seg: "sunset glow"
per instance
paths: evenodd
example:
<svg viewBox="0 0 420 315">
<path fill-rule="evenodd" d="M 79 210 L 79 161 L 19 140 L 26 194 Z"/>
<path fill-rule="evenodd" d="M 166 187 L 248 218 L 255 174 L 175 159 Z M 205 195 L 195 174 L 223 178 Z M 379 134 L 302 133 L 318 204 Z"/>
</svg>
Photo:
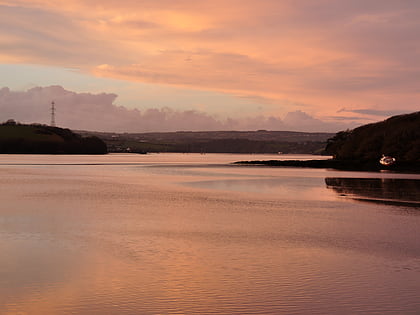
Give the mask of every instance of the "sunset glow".
<svg viewBox="0 0 420 315">
<path fill-rule="evenodd" d="M 9 67 L 7 72 L 3 66 L 0 87 L 8 87 L 14 91 L 24 91 L 37 86 L 58 85 L 71 92 L 112 93 L 117 95 L 114 105 L 142 111 L 167 107 L 175 111 L 194 110 L 222 122 L 227 119 L 272 118 L 283 120 L 290 113 L 303 113 L 318 123 L 305 128 L 333 131 L 383 119 L 393 114 L 411 112 L 419 109 L 420 60 L 418 56 L 420 44 L 417 39 L 420 28 L 420 4 L 412 1 L 320 1 L 235 0 L 227 1 L 158 0 L 154 1 L 84 1 L 58 2 L 45 0 L 33 1 L 4 1 L 0 2 L 1 31 L 0 36 L 0 63 Z M 70 74 L 51 76 L 49 68 L 59 69 Z M 90 86 L 70 77 L 81 74 Z M 28 77 L 33 66 L 37 67 L 37 76 Z M 176 105 L 171 99 L 176 98 L 183 94 Z M 24 121 L 29 117 L 15 117 Z M 261 124 L 260 128 L 271 127 Z"/>
</svg>

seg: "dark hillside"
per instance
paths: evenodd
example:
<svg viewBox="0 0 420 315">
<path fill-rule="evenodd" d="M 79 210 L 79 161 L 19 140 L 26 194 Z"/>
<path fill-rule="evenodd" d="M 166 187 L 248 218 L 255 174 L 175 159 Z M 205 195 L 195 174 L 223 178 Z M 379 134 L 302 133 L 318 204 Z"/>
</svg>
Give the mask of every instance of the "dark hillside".
<svg viewBox="0 0 420 315">
<path fill-rule="evenodd" d="M 96 135 L 106 142 L 110 152 L 175 152 L 218 153 L 279 153 L 323 154 L 327 139 L 334 135 L 330 133 L 313 133 L 282 131 L 274 131 L 260 130 L 258 131 L 209 131 L 197 132 L 185 131 L 181 132 L 149 133 L 126 133 L 122 134 L 80 131 L 79 133 L 87 135 Z"/>
<path fill-rule="evenodd" d="M 326 168 L 331 168 L 343 170 L 373 171 L 388 170 L 415 173 L 420 173 L 420 111 L 410 114 L 395 116 L 381 122 L 365 125 L 352 130 L 338 132 L 334 137 L 329 139 L 326 148 L 328 154 L 333 155 L 333 159 L 325 160 L 310 160 L 304 161 L 294 160 L 244 161 L 236 162 L 236 164 L 293 167 Z M 393 157 L 395 162 L 389 165 L 381 165 L 380 160 L 383 155 Z"/>
<path fill-rule="evenodd" d="M 97 137 L 83 137 L 70 131 L 72 130 L 36 124 L 28 125 L 18 124 L 13 121 L 9 121 L 0 125 L 0 153 L 17 154 L 21 153 L 32 154 L 103 154 L 107 153 L 107 149 L 105 143 Z"/>
<path fill-rule="evenodd" d="M 379 160 L 382 155 L 388 155 L 394 157 L 397 161 L 404 162 L 420 162 L 420 112 L 408 114 L 395 116 L 381 122 L 365 125 L 349 131 L 343 131 L 336 134 L 333 138 L 329 139 L 326 149 L 329 154 L 333 155 L 336 160 L 375 161 Z"/>
</svg>

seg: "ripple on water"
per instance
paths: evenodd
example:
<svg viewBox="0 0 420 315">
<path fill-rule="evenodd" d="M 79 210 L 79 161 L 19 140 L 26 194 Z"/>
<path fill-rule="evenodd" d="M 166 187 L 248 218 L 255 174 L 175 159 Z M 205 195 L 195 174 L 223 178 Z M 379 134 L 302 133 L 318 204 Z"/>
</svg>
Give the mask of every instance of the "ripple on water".
<svg viewBox="0 0 420 315">
<path fill-rule="evenodd" d="M 13 172 L 2 173 L 0 221 L 0 305 L 4 306 L 0 313 L 57 314 L 390 314 L 416 314 L 420 308 L 418 297 L 420 279 L 419 216 L 399 206 L 356 202 L 342 198 L 324 184 L 325 171 L 264 169 L 260 172 L 255 168 L 210 168 L 206 166 L 190 168 L 186 164 L 179 173 L 159 165 L 160 172 L 146 170 L 140 165 L 81 165 L 61 167 L 15 166 Z M 226 187 L 208 187 L 220 180 Z M 385 184 L 387 197 L 392 185 Z M 360 181 L 344 181 L 354 183 L 359 187 Z"/>
</svg>

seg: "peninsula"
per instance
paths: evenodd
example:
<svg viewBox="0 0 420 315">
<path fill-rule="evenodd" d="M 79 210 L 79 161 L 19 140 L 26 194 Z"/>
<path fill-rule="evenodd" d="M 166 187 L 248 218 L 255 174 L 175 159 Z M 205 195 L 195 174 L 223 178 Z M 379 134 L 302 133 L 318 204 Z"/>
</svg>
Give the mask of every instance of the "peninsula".
<svg viewBox="0 0 420 315">
<path fill-rule="evenodd" d="M 394 116 L 383 121 L 366 125 L 350 130 L 338 132 L 335 136 L 329 139 L 325 149 L 327 153 L 333 156 L 333 159 L 323 160 L 316 160 L 302 161 L 292 160 L 246 161 L 235 162 L 238 164 L 300 167 L 323 168 L 330 168 L 346 170 L 367 170 L 374 171 L 385 169 L 399 171 L 407 171 L 420 172 L 420 111 L 409 114 Z M 392 165 L 388 166 L 381 165 L 379 162 L 382 156 L 389 156 L 394 158 L 396 162 Z"/>
</svg>

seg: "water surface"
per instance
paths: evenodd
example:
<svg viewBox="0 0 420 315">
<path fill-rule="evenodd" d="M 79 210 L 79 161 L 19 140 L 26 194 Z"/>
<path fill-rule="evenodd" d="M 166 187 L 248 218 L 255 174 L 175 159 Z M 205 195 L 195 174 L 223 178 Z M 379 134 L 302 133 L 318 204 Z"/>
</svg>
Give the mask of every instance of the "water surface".
<svg viewBox="0 0 420 315">
<path fill-rule="evenodd" d="M 227 164 L 239 160 L 274 159 L 280 156 L 258 156 L 211 154 L 165 154 L 88 156 L 0 155 L 0 314 L 206 314 L 418 314 L 420 307 L 418 296 L 420 288 L 419 175 L 407 174 L 352 172 L 312 169 L 235 166 Z M 312 158 L 307 156 L 281 158 Z"/>
</svg>

